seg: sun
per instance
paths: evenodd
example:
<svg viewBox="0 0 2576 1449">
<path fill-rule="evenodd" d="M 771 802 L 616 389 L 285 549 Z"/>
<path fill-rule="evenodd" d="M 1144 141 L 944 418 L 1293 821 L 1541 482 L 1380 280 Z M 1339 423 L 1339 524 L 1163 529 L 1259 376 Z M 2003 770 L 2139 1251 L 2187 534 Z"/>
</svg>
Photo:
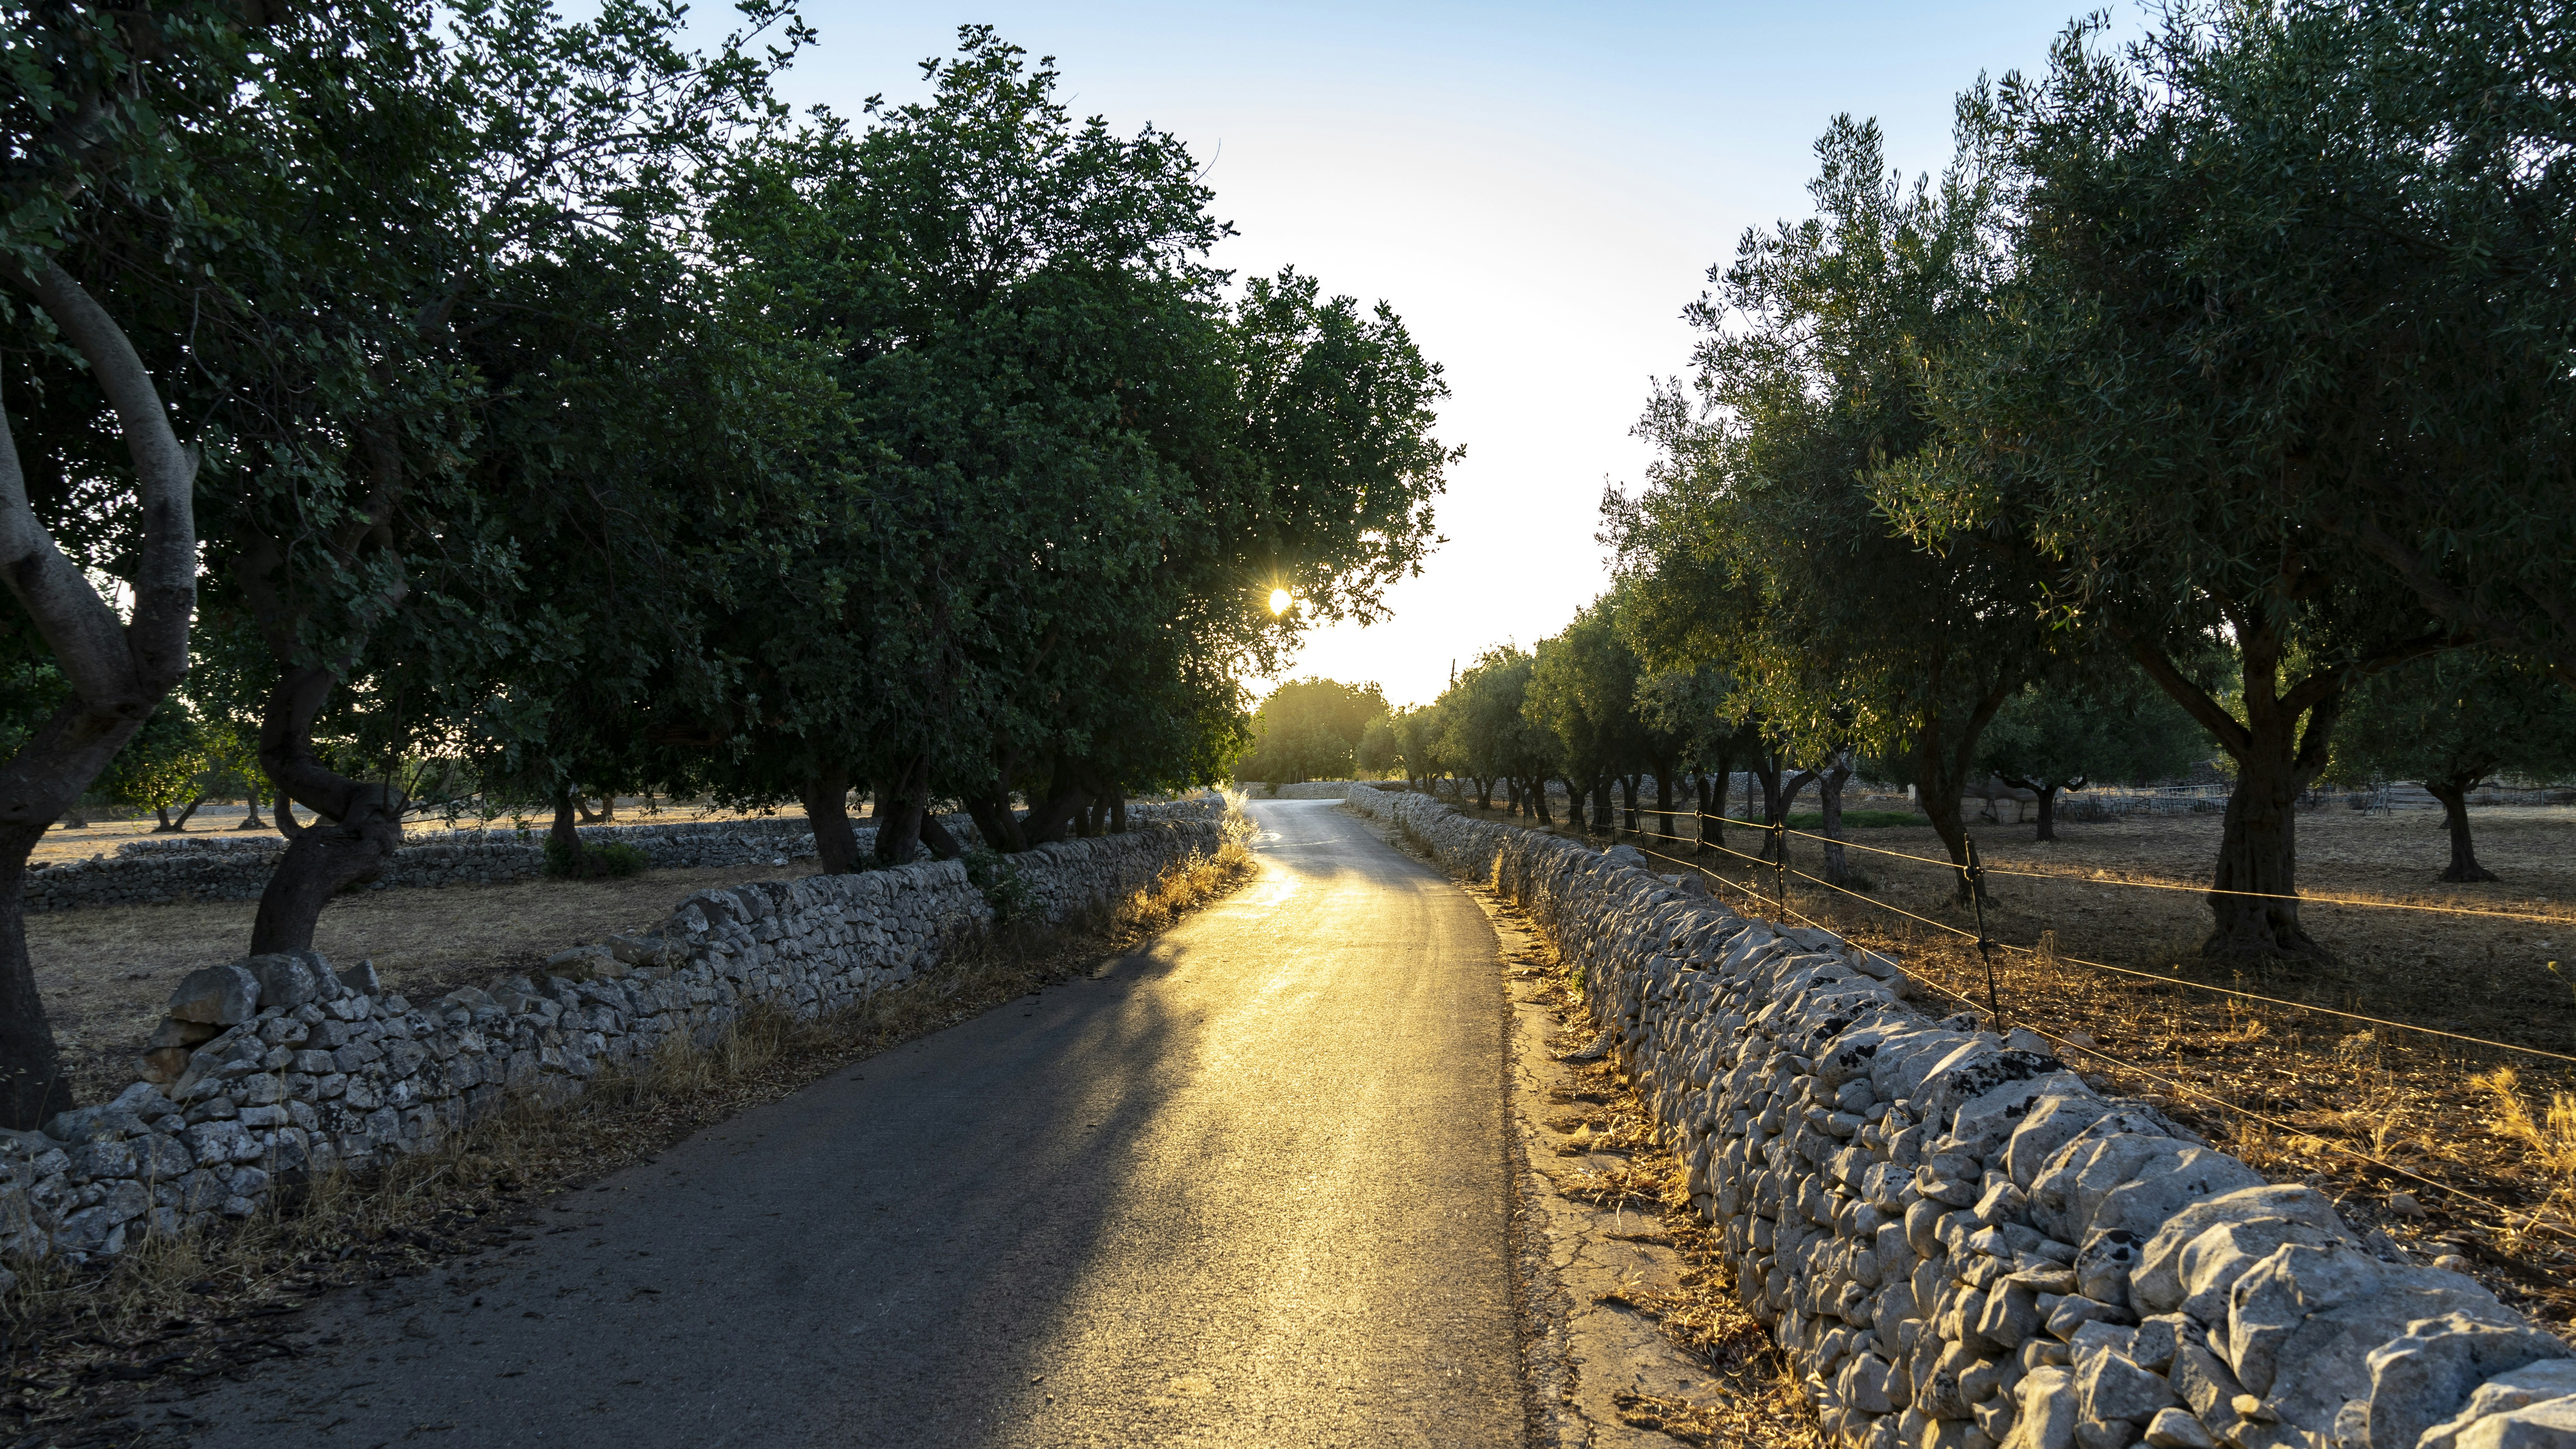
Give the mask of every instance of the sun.
<svg viewBox="0 0 2576 1449">
<path fill-rule="evenodd" d="M 1269 593 L 1268 604 L 1274 614 L 1284 614 L 1294 602 L 1293 595 L 1286 588 L 1275 588 Z"/>
</svg>

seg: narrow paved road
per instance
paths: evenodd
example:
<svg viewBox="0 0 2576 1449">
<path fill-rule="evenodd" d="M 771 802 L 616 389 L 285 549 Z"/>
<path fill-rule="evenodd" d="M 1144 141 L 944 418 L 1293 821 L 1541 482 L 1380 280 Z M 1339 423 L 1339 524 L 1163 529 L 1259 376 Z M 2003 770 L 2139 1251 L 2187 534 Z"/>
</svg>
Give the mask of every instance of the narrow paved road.
<svg viewBox="0 0 2576 1449">
<path fill-rule="evenodd" d="M 1256 804 L 1262 876 L 1095 980 L 1062 986 L 880 1057 L 716 1128 L 570 1199 L 569 1230 L 450 1271 L 349 1293 L 311 1312 L 317 1332 L 341 1341 L 184 1407 L 214 1425 L 200 1444 L 733 1446 L 1504 1446 L 1522 1442 L 1523 1413 L 1506 1240 L 1504 1006 L 1491 927 L 1446 879 L 1386 846 L 1328 801 Z"/>
</svg>

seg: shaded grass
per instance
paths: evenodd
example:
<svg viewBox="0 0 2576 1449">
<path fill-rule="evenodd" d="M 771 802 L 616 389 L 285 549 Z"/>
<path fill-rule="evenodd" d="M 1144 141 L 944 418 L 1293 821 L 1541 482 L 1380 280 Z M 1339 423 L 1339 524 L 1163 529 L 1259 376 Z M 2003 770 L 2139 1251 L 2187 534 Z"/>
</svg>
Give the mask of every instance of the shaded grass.
<svg viewBox="0 0 2576 1449">
<path fill-rule="evenodd" d="M 1056 928 L 1025 921 L 955 942 L 940 966 L 828 1017 L 802 1021 L 770 1006 L 750 1007 L 705 1047 L 669 1040 L 652 1058 L 601 1073 L 582 1096 L 558 1103 L 522 1094 L 433 1149 L 360 1176 L 338 1171 L 312 1178 L 298 1195 L 237 1224 L 141 1243 L 110 1264 L 76 1268 L 56 1261 L 16 1264 L 21 1281 L 0 1300 L 0 1360 L 10 1375 L 0 1397 L 0 1426 L 76 1439 L 110 1428 L 137 1395 L 156 1385 L 163 1391 L 298 1349 L 288 1336 L 302 1301 L 355 1282 L 393 1277 L 538 1236 L 534 1213 L 589 1180 L 651 1158 L 694 1131 L 798 1090 L 830 1072 L 1095 968 L 1104 957 L 1124 953 L 1246 880 L 1257 870 L 1239 814 L 1217 853 L 1180 862 L 1149 888 Z"/>
</svg>

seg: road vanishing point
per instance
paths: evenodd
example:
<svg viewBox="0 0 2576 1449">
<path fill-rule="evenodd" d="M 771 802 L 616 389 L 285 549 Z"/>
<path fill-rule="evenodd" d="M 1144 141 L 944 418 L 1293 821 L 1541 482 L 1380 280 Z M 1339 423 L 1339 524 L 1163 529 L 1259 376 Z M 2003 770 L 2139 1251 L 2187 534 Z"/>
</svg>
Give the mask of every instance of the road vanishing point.
<svg viewBox="0 0 2576 1449">
<path fill-rule="evenodd" d="M 957 1446 L 1504 1446 L 1523 1442 L 1525 1415 L 1509 1239 L 1504 1000 L 1494 932 L 1480 908 L 1444 876 L 1395 850 L 1330 801 L 1257 802 L 1259 876 L 1106 969 L 859 1063 L 559 1200 L 558 1231 L 502 1254 L 334 1295 L 308 1311 L 317 1347 L 189 1403 L 206 1449 L 276 1445 Z"/>
</svg>

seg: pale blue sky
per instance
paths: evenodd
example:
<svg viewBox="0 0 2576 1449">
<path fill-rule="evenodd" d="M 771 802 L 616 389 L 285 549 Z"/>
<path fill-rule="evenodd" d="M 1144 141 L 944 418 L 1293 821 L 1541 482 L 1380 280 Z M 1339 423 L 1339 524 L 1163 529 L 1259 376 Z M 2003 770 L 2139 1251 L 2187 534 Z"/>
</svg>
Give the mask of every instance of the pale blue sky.
<svg viewBox="0 0 2576 1449">
<path fill-rule="evenodd" d="M 1980 74 L 2038 68 L 2074 3 L 1630 6 L 979 4 L 968 10 L 910 1 L 809 5 L 822 42 L 787 78 L 790 97 L 855 113 L 868 94 L 919 95 L 917 60 L 951 51 L 957 24 L 984 21 L 1034 54 L 1055 56 L 1072 106 L 1127 131 L 1148 120 L 1181 136 L 1208 167 L 1218 213 L 1240 228 L 1216 260 L 1245 273 L 1293 263 L 1333 291 L 1392 302 L 1452 385 L 1441 434 L 1469 449 L 1439 510 L 1446 546 L 1389 597 L 1390 621 L 1317 630 L 1294 671 L 1379 681 L 1397 704 L 1431 699 L 1456 661 L 1507 638 L 1525 645 L 1554 632 L 1607 582 L 1604 555 L 1592 539 L 1604 481 L 1633 482 L 1646 454 L 1628 434 L 1654 377 L 1683 370 L 1692 338 L 1677 316 L 1748 226 L 1805 214 L 1812 142 L 1835 112 L 1877 116 L 1906 171 L 1936 170 L 1948 158 L 1951 99 Z"/>
</svg>

